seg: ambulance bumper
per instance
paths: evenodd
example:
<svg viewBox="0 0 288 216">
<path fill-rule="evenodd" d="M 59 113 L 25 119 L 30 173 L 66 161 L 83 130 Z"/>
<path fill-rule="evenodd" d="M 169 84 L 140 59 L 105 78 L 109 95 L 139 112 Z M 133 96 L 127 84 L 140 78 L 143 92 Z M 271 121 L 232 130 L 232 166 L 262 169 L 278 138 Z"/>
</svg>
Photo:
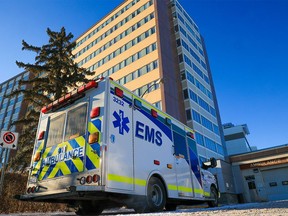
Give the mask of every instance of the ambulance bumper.
<svg viewBox="0 0 288 216">
<path fill-rule="evenodd" d="M 49 192 L 34 193 L 21 195 L 17 195 L 13 198 L 20 200 L 25 201 L 40 201 L 67 200 L 80 200 L 86 197 L 90 197 L 92 195 L 100 195 L 103 191 L 104 193 L 104 186 L 90 186 L 81 185 L 77 186 L 70 186 L 65 189 L 58 190 Z"/>
</svg>

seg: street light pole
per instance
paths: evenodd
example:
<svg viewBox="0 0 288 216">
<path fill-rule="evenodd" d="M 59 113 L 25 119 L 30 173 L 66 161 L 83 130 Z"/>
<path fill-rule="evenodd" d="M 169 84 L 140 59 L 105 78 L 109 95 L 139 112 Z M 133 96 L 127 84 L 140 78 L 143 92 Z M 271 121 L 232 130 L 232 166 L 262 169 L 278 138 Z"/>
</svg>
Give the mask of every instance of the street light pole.
<svg viewBox="0 0 288 216">
<path fill-rule="evenodd" d="M 143 97 L 146 93 L 148 93 L 149 90 L 156 85 L 164 82 L 164 79 L 163 78 L 159 78 L 155 83 L 151 85 L 145 90 L 141 96 L 142 99 Z"/>
</svg>

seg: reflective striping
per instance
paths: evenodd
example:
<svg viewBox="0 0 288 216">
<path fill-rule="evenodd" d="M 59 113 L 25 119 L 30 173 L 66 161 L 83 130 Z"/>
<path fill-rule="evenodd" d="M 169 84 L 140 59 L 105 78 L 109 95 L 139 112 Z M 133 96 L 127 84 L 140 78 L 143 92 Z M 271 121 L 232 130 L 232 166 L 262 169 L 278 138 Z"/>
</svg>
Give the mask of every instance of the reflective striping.
<svg viewBox="0 0 288 216">
<path fill-rule="evenodd" d="M 44 162 L 46 158 L 54 156 L 55 157 L 59 156 L 59 149 L 64 148 L 66 154 L 69 154 L 69 151 L 72 151 L 78 148 L 84 148 L 86 142 L 84 136 L 81 136 L 76 138 L 59 144 L 51 147 L 46 148 L 45 152 L 43 153 L 43 157 L 42 168 L 38 178 L 40 180 L 49 179 L 66 175 L 77 172 L 81 172 L 84 170 L 83 157 L 84 156 L 73 158 L 75 157 L 69 158 L 66 160 L 56 161 L 55 164 L 44 164 Z"/>
<path fill-rule="evenodd" d="M 112 174 L 108 174 L 108 181 L 113 181 L 129 184 L 133 184 L 133 178 L 129 177 L 121 176 Z"/>
<path fill-rule="evenodd" d="M 210 197 L 210 193 L 208 192 L 204 192 L 204 196 L 206 197 Z"/>
<path fill-rule="evenodd" d="M 130 184 L 134 184 L 135 182 L 135 185 L 142 186 L 146 186 L 147 181 L 145 180 L 123 176 L 112 174 L 108 174 L 108 181 L 113 181 L 123 183 Z"/>
<path fill-rule="evenodd" d="M 177 185 L 173 185 L 169 184 L 168 186 L 168 190 L 172 190 L 177 191 L 178 190 Z"/>
<path fill-rule="evenodd" d="M 146 180 L 136 179 L 135 177 L 135 185 L 144 186 L 146 186 L 146 182 L 148 182 Z"/>
<path fill-rule="evenodd" d="M 178 186 L 178 191 L 192 193 L 193 191 L 193 189 L 191 188 L 182 186 Z"/>
<path fill-rule="evenodd" d="M 181 192 L 193 193 L 194 192 L 195 194 L 199 194 L 203 195 L 204 193 L 204 196 L 210 196 L 210 193 L 202 191 L 204 190 L 202 189 L 195 189 L 188 187 L 173 185 L 169 184 L 168 186 L 168 190 L 178 191 Z"/>
<path fill-rule="evenodd" d="M 85 166 L 87 170 L 90 170 L 100 168 L 100 153 L 101 139 L 102 133 L 101 135 L 102 123 L 102 117 L 99 118 L 94 120 L 88 123 L 88 129 L 89 135 L 92 133 L 99 132 L 99 139 L 98 143 L 91 144 L 87 143 L 86 148 L 86 162 Z"/>
<path fill-rule="evenodd" d="M 41 167 L 41 160 L 42 162 L 41 158 L 38 162 L 34 162 L 37 163 L 33 165 L 34 167 L 34 168 L 31 173 L 33 175 L 37 175 L 37 174 L 39 171 Z M 42 152 L 42 151 L 44 147 L 44 140 L 40 141 L 38 141 L 37 146 L 38 146 L 37 150 L 34 151 L 35 154 L 32 156 L 35 157 L 33 156 L 37 153 L 35 152 Z M 33 160 L 33 157 L 32 159 Z"/>
</svg>

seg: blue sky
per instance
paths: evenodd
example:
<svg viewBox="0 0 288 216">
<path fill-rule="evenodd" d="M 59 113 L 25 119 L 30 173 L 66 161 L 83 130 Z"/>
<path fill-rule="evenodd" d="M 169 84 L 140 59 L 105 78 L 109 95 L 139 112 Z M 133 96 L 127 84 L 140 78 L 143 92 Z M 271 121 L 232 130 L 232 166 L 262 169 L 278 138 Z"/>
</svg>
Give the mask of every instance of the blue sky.
<svg viewBox="0 0 288 216">
<path fill-rule="evenodd" d="M 288 88 L 287 84 L 288 80 L 288 1 L 284 0 L 180 0 L 180 2 L 197 24 L 205 40 L 214 81 L 223 123 L 231 122 L 235 124 L 248 124 L 251 134 L 247 137 L 251 145 L 255 145 L 260 149 L 288 143 Z M 109 12 L 122 2 L 122 0 L 33 0 L 0 0 L 0 18 L 1 22 L 0 39 L 0 83 L 23 71 L 16 66 L 15 60 L 33 63 L 34 55 L 26 51 L 22 51 L 21 43 L 22 39 L 31 44 L 39 46 L 47 42 L 46 27 L 58 32 L 63 25 L 67 32 L 72 32 L 75 39 Z"/>
</svg>

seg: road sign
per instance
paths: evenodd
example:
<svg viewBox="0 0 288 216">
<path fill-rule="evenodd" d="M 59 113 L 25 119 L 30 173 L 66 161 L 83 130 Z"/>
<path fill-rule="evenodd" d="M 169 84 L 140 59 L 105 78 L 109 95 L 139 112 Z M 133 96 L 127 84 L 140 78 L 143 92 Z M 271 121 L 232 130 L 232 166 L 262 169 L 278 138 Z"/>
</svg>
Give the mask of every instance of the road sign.
<svg viewBox="0 0 288 216">
<path fill-rule="evenodd" d="M 15 132 L 5 131 L 1 131 L 0 143 L 0 147 L 12 149 L 17 149 L 18 135 L 19 134 Z"/>
</svg>

